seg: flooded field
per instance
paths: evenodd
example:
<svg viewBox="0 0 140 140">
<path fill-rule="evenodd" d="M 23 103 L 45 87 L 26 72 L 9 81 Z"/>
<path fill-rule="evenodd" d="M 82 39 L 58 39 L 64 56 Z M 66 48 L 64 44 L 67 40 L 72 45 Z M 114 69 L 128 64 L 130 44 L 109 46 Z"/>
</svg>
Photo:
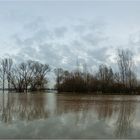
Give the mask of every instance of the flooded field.
<svg viewBox="0 0 140 140">
<path fill-rule="evenodd" d="M 102 96 L 104 95 L 78 94 L 80 95 L 70 94 L 44 93 L 26 93 L 28 94 L 20 93 L 8 93 L 2 94 L 1 92 L 0 97 L 0 138 L 140 138 L 140 96 L 127 96 L 108 95 Z"/>
</svg>

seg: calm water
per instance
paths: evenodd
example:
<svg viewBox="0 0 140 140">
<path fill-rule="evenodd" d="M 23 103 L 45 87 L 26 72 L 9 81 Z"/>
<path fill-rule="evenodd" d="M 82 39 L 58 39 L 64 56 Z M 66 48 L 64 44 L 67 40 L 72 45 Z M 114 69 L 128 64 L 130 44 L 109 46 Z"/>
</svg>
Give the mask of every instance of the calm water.
<svg viewBox="0 0 140 140">
<path fill-rule="evenodd" d="M 8 93 L 2 94 L 1 92 L 0 97 L 0 138 L 140 138 L 140 96 L 112 96 L 108 95 L 104 96 L 90 95 L 81 95 L 68 94 L 46 93 L 26 94 Z"/>
</svg>

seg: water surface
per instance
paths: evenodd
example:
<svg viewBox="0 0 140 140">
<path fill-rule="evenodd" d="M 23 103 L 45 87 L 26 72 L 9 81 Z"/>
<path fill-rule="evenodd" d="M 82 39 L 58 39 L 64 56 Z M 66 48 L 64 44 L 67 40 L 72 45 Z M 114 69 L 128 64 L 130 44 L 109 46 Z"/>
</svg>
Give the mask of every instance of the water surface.
<svg viewBox="0 0 140 140">
<path fill-rule="evenodd" d="M 104 95 L 80 94 L 78 95 L 70 93 L 69 94 L 45 93 L 27 93 L 29 94 L 21 93 L 8 93 L 2 94 L 1 92 L 0 97 L 0 138 L 140 138 L 140 96 L 110 95 Z"/>
</svg>

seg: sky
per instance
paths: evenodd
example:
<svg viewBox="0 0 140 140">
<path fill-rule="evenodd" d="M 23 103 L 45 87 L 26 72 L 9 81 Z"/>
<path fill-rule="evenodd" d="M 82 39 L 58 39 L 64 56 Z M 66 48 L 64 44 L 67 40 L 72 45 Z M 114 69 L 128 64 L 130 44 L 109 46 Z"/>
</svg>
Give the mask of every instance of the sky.
<svg viewBox="0 0 140 140">
<path fill-rule="evenodd" d="M 116 53 L 118 48 L 123 49 L 128 49 L 132 51 L 134 55 L 135 63 L 137 67 L 137 71 L 140 71 L 140 54 L 139 56 L 140 48 L 140 1 L 131 0 L 127 1 L 127 0 L 122 1 L 112 0 L 107 1 L 105 0 L 97 0 L 99 1 L 91 0 L 55 0 L 51 1 L 43 0 L 17 0 L 0 0 L 0 57 L 10 57 L 14 59 L 17 63 L 30 59 L 40 61 L 49 64 L 52 68 L 56 68 L 61 67 L 65 69 L 72 70 L 76 68 L 78 62 L 80 69 L 86 63 L 89 71 L 96 71 L 98 66 L 101 64 L 105 64 L 110 65 L 116 70 Z"/>
</svg>

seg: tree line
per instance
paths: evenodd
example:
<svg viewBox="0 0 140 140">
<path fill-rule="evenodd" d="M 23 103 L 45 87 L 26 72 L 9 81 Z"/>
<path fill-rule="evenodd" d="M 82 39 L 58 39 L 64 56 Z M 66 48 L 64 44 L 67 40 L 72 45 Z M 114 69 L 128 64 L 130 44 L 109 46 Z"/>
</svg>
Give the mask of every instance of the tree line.
<svg viewBox="0 0 140 140">
<path fill-rule="evenodd" d="M 62 68 L 58 68 L 54 69 L 54 72 L 56 76 L 56 84 L 54 88 L 58 90 L 58 92 L 94 92 L 99 93 L 97 92 L 106 93 L 130 93 L 135 92 L 135 93 L 140 91 L 140 85 L 139 83 L 136 75 L 134 62 L 132 53 L 128 50 L 118 50 L 116 62 L 117 60 L 118 70 L 119 71 L 114 71 L 110 66 L 103 64 L 99 65 L 98 71 L 96 73 L 92 73 L 87 71 L 86 64 L 84 70 L 85 71 L 75 70 L 71 71 L 63 70 Z M 29 61 L 22 62 L 18 64 L 13 63 L 13 60 L 10 58 L 5 58 L 0 60 L 0 76 L 1 86 L 3 90 L 3 92 L 6 88 L 9 90 L 14 90 L 18 92 L 22 92 L 30 90 L 30 91 L 43 90 L 47 88 L 48 79 L 48 75 L 51 70 L 50 66 L 47 64 L 43 64 L 37 61 L 27 60 Z"/>
<path fill-rule="evenodd" d="M 82 72 L 78 70 L 73 71 L 69 72 L 62 69 L 61 68 L 55 69 L 56 79 L 56 87 L 59 92 L 94 92 L 99 93 L 97 92 L 106 93 L 136 93 L 140 91 L 140 86 L 138 82 L 135 70 L 135 67 L 132 53 L 128 50 L 118 50 L 117 55 L 117 59 L 116 59 L 118 67 L 118 71 L 113 71 L 113 69 L 111 67 L 104 64 L 101 64 L 99 67 L 97 72 L 95 73 L 94 74 L 87 71 Z"/>
</svg>

